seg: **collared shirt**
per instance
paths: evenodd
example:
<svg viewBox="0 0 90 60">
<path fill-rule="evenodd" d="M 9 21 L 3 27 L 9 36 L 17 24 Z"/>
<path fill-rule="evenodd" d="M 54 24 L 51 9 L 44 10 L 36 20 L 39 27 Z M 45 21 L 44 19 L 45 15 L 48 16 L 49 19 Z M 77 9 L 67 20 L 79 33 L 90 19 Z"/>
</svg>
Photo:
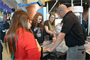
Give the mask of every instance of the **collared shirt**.
<svg viewBox="0 0 90 60">
<path fill-rule="evenodd" d="M 72 11 L 70 11 L 63 17 L 64 23 L 63 21 L 63 26 L 61 32 L 65 33 L 66 34 L 65 39 L 66 44 L 69 48 L 69 46 L 79 45 L 83 45 L 85 43 L 84 38 L 82 27 L 78 18 Z"/>
</svg>

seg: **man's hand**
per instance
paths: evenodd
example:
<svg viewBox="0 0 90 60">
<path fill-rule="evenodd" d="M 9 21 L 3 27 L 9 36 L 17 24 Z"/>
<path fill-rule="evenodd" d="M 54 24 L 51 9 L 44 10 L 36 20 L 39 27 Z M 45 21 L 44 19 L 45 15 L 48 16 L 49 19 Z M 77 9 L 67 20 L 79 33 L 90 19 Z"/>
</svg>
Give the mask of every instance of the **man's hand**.
<svg viewBox="0 0 90 60">
<path fill-rule="evenodd" d="M 54 44 L 51 48 L 47 49 L 47 51 L 52 52 L 59 44 L 60 46 L 60 44 L 63 40 L 66 34 L 61 32 L 58 36 Z"/>
<path fill-rule="evenodd" d="M 49 52 L 51 52 L 54 51 L 49 48 L 45 49 Z"/>
</svg>

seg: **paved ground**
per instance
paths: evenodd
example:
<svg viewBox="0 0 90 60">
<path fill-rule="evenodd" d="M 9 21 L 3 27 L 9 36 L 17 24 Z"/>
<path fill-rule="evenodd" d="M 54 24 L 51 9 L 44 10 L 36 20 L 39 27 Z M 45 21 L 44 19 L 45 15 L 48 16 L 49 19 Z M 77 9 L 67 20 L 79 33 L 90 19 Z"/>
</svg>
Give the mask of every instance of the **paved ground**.
<svg viewBox="0 0 90 60">
<path fill-rule="evenodd" d="M 2 43 L 3 47 L 2 58 L 2 60 L 11 60 L 10 55 L 6 50 L 5 45 L 6 44 Z"/>
</svg>

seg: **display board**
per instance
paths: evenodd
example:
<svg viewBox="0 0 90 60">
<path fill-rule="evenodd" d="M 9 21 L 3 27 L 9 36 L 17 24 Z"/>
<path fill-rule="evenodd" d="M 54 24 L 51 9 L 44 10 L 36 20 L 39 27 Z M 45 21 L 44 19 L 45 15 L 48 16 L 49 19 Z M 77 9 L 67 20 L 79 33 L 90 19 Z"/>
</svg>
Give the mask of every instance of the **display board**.
<svg viewBox="0 0 90 60">
<path fill-rule="evenodd" d="M 46 16 L 46 7 L 43 7 L 38 10 L 36 11 L 42 14 L 43 16 L 43 23 L 46 19 L 47 21 Z"/>
<path fill-rule="evenodd" d="M 88 13 L 89 11 L 88 16 L 88 35 L 90 35 L 90 8 L 89 6 Z"/>
</svg>

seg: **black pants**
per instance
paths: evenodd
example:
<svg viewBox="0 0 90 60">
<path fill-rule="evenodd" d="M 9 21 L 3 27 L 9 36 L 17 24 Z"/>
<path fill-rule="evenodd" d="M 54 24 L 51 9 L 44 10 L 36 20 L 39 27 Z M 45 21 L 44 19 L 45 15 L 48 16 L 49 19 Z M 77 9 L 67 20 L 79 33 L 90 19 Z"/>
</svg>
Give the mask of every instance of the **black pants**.
<svg viewBox="0 0 90 60">
<path fill-rule="evenodd" d="M 0 60 L 2 60 L 2 56 L 3 48 L 2 44 L 0 42 Z"/>
<path fill-rule="evenodd" d="M 0 60 L 2 60 L 2 52 L 0 52 Z"/>
</svg>

